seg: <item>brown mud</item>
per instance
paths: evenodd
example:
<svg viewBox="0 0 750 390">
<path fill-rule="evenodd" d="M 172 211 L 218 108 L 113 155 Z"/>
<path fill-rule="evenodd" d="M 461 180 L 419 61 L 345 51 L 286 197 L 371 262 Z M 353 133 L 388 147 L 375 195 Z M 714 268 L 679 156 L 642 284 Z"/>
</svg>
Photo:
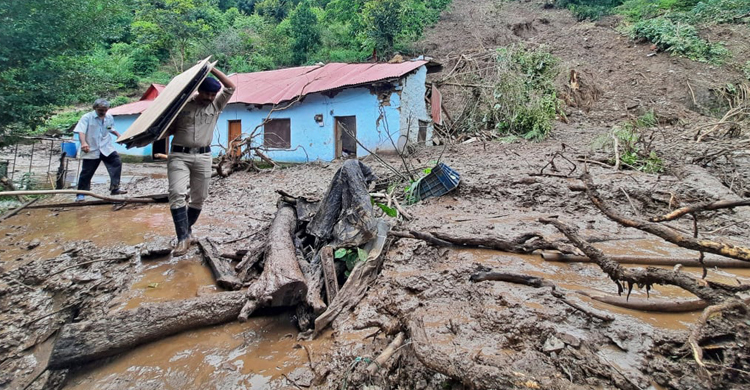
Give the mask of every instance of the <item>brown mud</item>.
<svg viewBox="0 0 750 390">
<path fill-rule="evenodd" d="M 711 377 L 696 364 L 684 342 L 701 313 L 647 313 L 613 307 L 574 292 L 617 295 L 616 285 L 594 264 L 546 262 L 538 256 L 509 254 L 485 249 L 437 248 L 418 240 L 400 239 L 390 243 L 379 277 L 355 310 L 341 316 L 316 340 L 299 340 L 292 312 L 265 311 L 251 317 L 247 324 L 235 323 L 188 331 L 75 370 L 44 371 L 56 332 L 63 323 L 92 319 L 150 302 L 164 302 L 218 292 L 197 248 L 183 257 L 141 258 L 142 242 L 168 246 L 174 234 L 167 205 L 129 205 L 117 211 L 111 206 L 28 210 L 0 223 L 0 326 L 0 388 L 41 388 L 102 389 L 209 388 L 213 389 L 364 388 L 462 389 L 469 388 L 608 389 L 741 389 L 749 382 L 747 362 Z M 581 191 L 572 191 L 584 169 L 582 161 L 562 169 L 570 178 L 537 174 L 563 147 L 567 156 L 603 154 L 590 148 L 594 138 L 618 123 L 652 109 L 664 120 L 654 144 L 668 168 L 661 175 L 586 166 L 608 202 L 627 215 L 656 216 L 671 211 L 670 194 L 684 204 L 713 199 L 716 188 L 678 178 L 675 169 L 711 147 L 690 143 L 695 125 L 712 121 L 694 107 L 687 82 L 703 97 L 710 85 L 734 80 L 738 74 L 732 63 L 720 68 L 658 53 L 650 58 L 648 45 L 633 43 L 614 29 L 618 21 L 611 18 L 595 23 L 576 23 L 567 11 L 542 9 L 537 1 L 513 2 L 456 0 L 422 43 L 426 52 L 449 67 L 457 56 L 516 42 L 546 45 L 570 67 L 591 78 L 603 95 L 586 109 L 567 108 L 568 123 L 557 122 L 550 139 L 540 143 L 499 144 L 494 142 L 421 148 L 407 158 L 412 165 L 425 168 L 438 158 L 461 174 L 461 185 L 454 192 L 407 207 L 414 219 L 400 224 L 399 229 L 510 237 L 534 231 L 549 239 L 564 239 L 558 231 L 536 220 L 553 215 L 576 227 L 599 248 L 611 255 L 698 256 L 640 231 L 624 228 L 606 218 Z M 275 214 L 279 188 L 298 196 L 321 197 L 341 162 L 312 164 L 212 179 L 211 194 L 194 232 L 197 236 L 212 238 L 225 253 L 244 248 Z M 472 272 L 485 268 L 546 278 L 578 304 L 616 318 L 604 323 L 568 306 L 542 288 L 492 281 L 470 282 Z M 705 358 L 714 368 L 724 360 L 747 361 L 748 327 L 732 328 L 724 314 L 711 322 L 708 331 L 721 335 Z M 700 237 L 747 245 L 750 224 L 740 211 L 716 211 L 698 217 Z M 135 196 L 166 192 L 164 164 L 125 164 L 126 187 Z M 409 336 L 395 354 L 373 373 L 365 369 L 392 340 L 375 325 L 393 322 Z M 747 58 L 747 30 L 721 26 L 713 33 L 733 36 L 728 45 L 737 58 Z M 750 284 L 750 270 L 707 269 L 707 281 Z M 681 289 L 656 285 L 649 293 L 634 288 L 632 297 L 655 299 L 694 298 Z M 667 223 L 691 235 L 694 224 L 688 217 Z M 392 173 L 372 158 L 363 159 L 384 180 Z M 737 154 L 734 162 L 740 171 L 750 169 L 746 155 Z M 107 180 L 97 180 L 93 191 L 106 193 Z M 461 105 L 446 91 L 448 110 Z M 399 168 L 401 159 L 385 155 L 385 161 Z M 71 197 L 58 196 L 42 202 L 71 201 Z M 718 162 L 706 168 L 715 174 L 723 169 Z M 701 268 L 682 269 L 701 277 Z"/>
</svg>

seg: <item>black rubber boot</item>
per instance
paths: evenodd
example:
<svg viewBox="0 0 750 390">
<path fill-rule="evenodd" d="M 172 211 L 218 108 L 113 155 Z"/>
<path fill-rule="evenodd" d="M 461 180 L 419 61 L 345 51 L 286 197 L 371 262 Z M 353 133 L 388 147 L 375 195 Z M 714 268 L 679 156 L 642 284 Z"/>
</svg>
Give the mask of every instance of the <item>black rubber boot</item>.
<svg viewBox="0 0 750 390">
<path fill-rule="evenodd" d="M 188 233 L 189 239 L 191 243 L 196 243 L 196 240 L 192 234 L 192 227 L 198 219 L 202 209 L 200 209 L 189 207 L 187 209 L 188 229 Z"/>
<path fill-rule="evenodd" d="M 185 207 L 170 210 L 172 215 L 178 241 L 176 246 L 172 251 L 173 256 L 182 256 L 187 252 L 190 246 L 189 233 L 189 229 L 187 211 Z"/>
</svg>

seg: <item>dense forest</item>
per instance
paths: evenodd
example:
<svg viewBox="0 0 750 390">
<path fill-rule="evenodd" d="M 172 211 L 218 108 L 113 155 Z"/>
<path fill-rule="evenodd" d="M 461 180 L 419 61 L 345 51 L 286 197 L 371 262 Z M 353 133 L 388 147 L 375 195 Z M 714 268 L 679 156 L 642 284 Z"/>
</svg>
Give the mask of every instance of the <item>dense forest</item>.
<svg viewBox="0 0 750 390">
<path fill-rule="evenodd" d="M 128 102 L 127 94 L 152 82 L 166 83 L 175 75 L 201 58 L 212 55 L 224 72 L 249 72 L 322 62 L 355 62 L 371 59 L 373 55 L 384 59 L 396 52 L 408 53 L 410 43 L 421 37 L 425 26 L 435 23 L 451 0 L 25 0 L 0 2 L 0 17 L 3 27 L 0 31 L 0 111 L 0 145 L 9 144 L 18 135 L 34 131 L 60 107 L 87 102 L 98 96 L 110 97 L 115 105 Z M 72 112 L 67 122 L 80 114 Z"/>
</svg>

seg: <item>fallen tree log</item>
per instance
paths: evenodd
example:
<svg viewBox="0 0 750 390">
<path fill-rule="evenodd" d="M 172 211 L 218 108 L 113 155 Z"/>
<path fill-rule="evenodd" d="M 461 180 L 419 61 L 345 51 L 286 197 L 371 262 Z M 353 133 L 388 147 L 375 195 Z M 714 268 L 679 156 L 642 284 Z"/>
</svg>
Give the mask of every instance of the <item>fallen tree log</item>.
<svg viewBox="0 0 750 390">
<path fill-rule="evenodd" d="M 339 290 L 337 275 L 335 269 L 333 248 L 329 246 L 325 246 L 320 249 L 319 254 L 321 259 L 321 263 L 325 287 L 326 289 L 327 303 L 330 305 L 338 294 Z"/>
<path fill-rule="evenodd" d="M 223 292 L 191 299 L 142 305 L 135 309 L 121 311 L 100 319 L 68 324 L 62 327 L 53 348 L 49 363 L 50 369 L 59 369 L 79 366 L 100 359 L 118 354 L 140 345 L 166 337 L 186 330 L 229 322 L 236 318 L 240 311 L 244 302 L 244 292 Z"/>
<path fill-rule="evenodd" d="M 218 252 L 213 242 L 207 238 L 203 238 L 197 241 L 206 261 L 211 269 L 218 286 L 228 290 L 237 290 L 242 287 L 242 283 L 229 263 L 218 256 Z"/>
<path fill-rule="evenodd" d="M 251 285 L 247 292 L 247 302 L 238 317 L 241 322 L 245 322 L 256 309 L 263 307 L 295 306 L 306 297 L 308 289 L 305 277 L 300 269 L 292 237 L 296 224 L 296 213 L 294 207 L 284 204 L 277 211 L 269 230 L 265 256 L 264 269 L 258 280 Z"/>
<path fill-rule="evenodd" d="M 3 221 L 15 215 L 22 210 L 28 207 L 39 200 L 39 198 L 35 198 L 25 203 L 13 210 L 6 213 L 1 216 L 0 217 L 0 221 Z"/>
<path fill-rule="evenodd" d="M 589 173 L 583 174 L 583 180 L 586 185 L 586 191 L 587 195 L 594 205 L 612 220 L 624 226 L 638 229 L 657 236 L 665 240 L 681 247 L 702 252 L 711 253 L 745 261 L 750 261 L 750 248 L 738 246 L 730 244 L 695 238 L 680 234 L 669 228 L 660 224 L 641 220 L 628 218 L 617 212 L 604 203 Z"/>
<path fill-rule="evenodd" d="M 654 222 L 659 222 L 675 220 L 687 214 L 705 211 L 724 209 L 730 209 L 741 206 L 746 206 L 750 205 L 750 199 L 743 199 L 741 200 L 725 200 L 714 202 L 705 202 L 681 208 L 664 215 L 650 218 L 649 221 Z"/>
<path fill-rule="evenodd" d="M 396 237 L 418 239 L 425 241 L 433 245 L 440 246 L 453 246 L 477 248 L 486 248 L 505 252 L 521 254 L 530 254 L 537 250 L 557 250 L 564 253 L 576 253 L 576 250 L 567 243 L 553 242 L 546 241 L 540 233 L 527 233 L 519 236 L 513 239 L 506 239 L 494 236 L 462 236 L 454 234 L 442 232 L 420 232 L 412 230 L 408 232 L 398 231 L 393 231 L 388 234 Z"/>
<path fill-rule="evenodd" d="M 322 296 L 323 284 L 324 286 L 322 266 L 319 255 L 315 255 L 311 263 L 308 263 L 304 258 L 298 257 L 298 262 L 307 282 L 307 294 L 305 300 L 312 309 L 316 316 L 324 312 L 327 306 L 323 301 Z"/>
<path fill-rule="evenodd" d="M 329 305 L 327 310 L 315 320 L 315 329 L 313 333 L 313 338 L 334 321 L 339 314 L 354 307 L 365 295 L 371 283 L 376 278 L 383 260 L 382 251 L 385 245 L 390 227 L 387 222 L 377 218 L 377 236 L 366 245 L 364 249 L 369 252 L 367 258 L 364 262 L 358 262 L 339 292 Z"/>
<path fill-rule="evenodd" d="M 626 297 L 606 295 L 596 295 L 590 294 L 584 291 L 578 291 L 576 292 L 591 299 L 600 302 L 623 308 L 640 311 L 672 313 L 689 312 L 703 310 L 709 305 L 701 299 L 689 300 L 679 300 L 673 301 L 669 300 L 657 299 L 626 298 Z"/>
<path fill-rule="evenodd" d="M 689 275 L 682 272 L 650 267 L 643 269 L 631 269 L 623 267 L 610 259 L 600 250 L 594 247 L 580 237 L 575 229 L 554 218 L 541 218 L 539 222 L 553 225 L 601 268 L 617 285 L 619 295 L 624 291 L 623 283 L 627 284 L 629 297 L 631 291 L 634 286 L 645 286 L 648 293 L 652 284 L 674 285 L 692 293 L 710 304 L 717 304 L 734 297 L 736 292 L 748 289 L 750 285 L 744 286 L 730 286 L 714 282 L 705 283 Z"/>
<path fill-rule="evenodd" d="M 245 282 L 257 276 L 257 271 L 253 271 L 253 267 L 260 262 L 264 255 L 267 245 L 265 232 L 260 237 L 260 239 L 253 240 L 247 250 L 238 251 L 238 253 L 244 252 L 240 262 L 235 267 L 235 269 L 238 273 L 238 277 L 241 281 Z"/>
<path fill-rule="evenodd" d="M 714 258 L 704 259 L 703 264 L 697 259 L 682 258 L 660 257 L 620 255 L 616 256 L 610 255 L 609 258 L 618 263 L 646 265 L 652 265 L 673 266 L 679 264 L 688 267 L 708 267 L 731 268 L 750 268 L 750 262 L 746 262 L 738 260 L 718 258 Z M 544 260 L 554 262 L 582 262 L 586 263 L 594 261 L 585 256 L 580 256 L 564 254 L 553 252 L 542 252 L 540 255 Z"/>
<path fill-rule="evenodd" d="M 28 191 L 4 191 L 0 192 L 0 196 L 13 196 L 36 195 L 72 194 L 91 196 L 92 197 L 115 203 L 154 203 L 156 200 L 148 198 L 130 197 L 132 198 L 118 198 L 101 195 L 90 191 L 76 190 L 30 190 Z"/>
</svg>

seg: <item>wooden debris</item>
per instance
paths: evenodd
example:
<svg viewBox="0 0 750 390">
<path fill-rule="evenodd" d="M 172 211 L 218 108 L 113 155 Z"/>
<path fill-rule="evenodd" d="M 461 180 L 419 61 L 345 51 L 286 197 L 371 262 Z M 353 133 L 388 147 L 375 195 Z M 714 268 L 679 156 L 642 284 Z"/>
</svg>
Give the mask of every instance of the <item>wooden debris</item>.
<svg viewBox="0 0 750 390">
<path fill-rule="evenodd" d="M 220 287 L 229 290 L 237 290 L 242 287 L 242 283 L 232 268 L 230 263 L 218 256 L 218 252 L 213 242 L 207 238 L 201 238 L 198 242 L 206 261 L 210 267 L 217 283 Z"/>
</svg>

